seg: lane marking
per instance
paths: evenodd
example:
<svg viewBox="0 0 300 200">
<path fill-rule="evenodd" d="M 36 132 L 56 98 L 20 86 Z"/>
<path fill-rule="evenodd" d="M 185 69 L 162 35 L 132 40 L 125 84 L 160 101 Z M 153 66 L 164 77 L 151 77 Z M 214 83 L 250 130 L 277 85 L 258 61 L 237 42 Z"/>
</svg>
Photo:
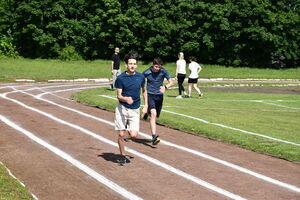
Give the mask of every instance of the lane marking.
<svg viewBox="0 0 300 200">
<path fill-rule="evenodd" d="M 132 193 L 108 179 L 104 176 L 95 171 L 86 165 L 77 160 L 70 155 L 66 153 L 58 148 L 48 143 L 36 136 L 32 133 L 24 129 L 13 122 L 9 120 L 4 116 L 0 114 L 0 120 L 7 124 L 9 126 L 13 128 L 22 133 L 32 140 L 49 150 L 58 156 L 62 158 L 95 179 L 99 182 L 105 185 L 114 191 L 118 193 L 124 197 L 128 199 L 132 199 L 139 200 L 143 198 L 141 198 Z"/>
<path fill-rule="evenodd" d="M 30 188 L 25 187 L 27 186 L 15 176 L 0 160 L 0 165 L 2 165 L 6 170 L 11 177 L 19 182 L 23 187 L 27 188 L 33 198 L 36 200 L 38 200 L 37 196 L 32 193 L 29 189 Z"/>
<path fill-rule="evenodd" d="M 300 110 L 300 108 L 293 107 L 287 106 L 282 105 L 273 103 L 265 102 L 266 101 L 255 100 L 257 101 L 253 101 L 256 102 L 261 103 L 269 105 L 273 105 L 274 106 L 286 108 L 291 109 Z"/>
<path fill-rule="evenodd" d="M 195 150 L 194 150 L 169 142 L 163 140 L 161 143 L 193 154 L 203 158 L 205 158 L 218 163 L 226 166 L 244 173 L 273 184 L 292 190 L 298 192 L 300 192 L 300 188 L 297 187 L 293 185 L 282 182 L 272 178 L 266 176 L 247 169 L 234 164 L 214 157 Z M 61 105 L 49 100 L 39 97 L 39 98 L 35 96 L 22 91 L 19 92 L 21 92 L 48 103 L 62 108 L 79 114 L 92 119 L 114 126 L 114 123 L 94 116 L 65 106 Z M 146 138 L 151 139 L 151 136 L 142 132 L 139 132 L 139 134 Z M 64 92 L 62 91 L 60 90 L 60 92 Z"/>
<path fill-rule="evenodd" d="M 127 147 L 126 146 L 126 150 L 131 153 L 140 157 L 150 162 L 167 170 L 167 171 L 175 173 L 175 174 L 193 182 L 199 185 L 216 192 L 232 199 L 242 200 L 246 199 L 239 196 L 229 192 L 221 188 L 200 179 L 184 172 L 171 166 L 164 163 L 156 159 L 150 157 L 144 154 L 138 152 Z M 9 100 L 26 108 L 36 112 L 62 124 L 66 125 L 78 130 L 99 140 L 106 143 L 118 148 L 118 144 L 99 135 L 93 132 L 88 130 L 81 127 L 65 121 L 54 116 L 48 113 L 42 111 L 33 107 L 27 105 L 15 99 L 10 98 L 8 97 L 4 94 L 0 94 L 1 97 L 5 99 Z"/>
<path fill-rule="evenodd" d="M 244 130 L 232 127 L 217 123 L 215 123 L 199 118 L 188 115 L 183 114 L 175 112 L 162 109 L 163 112 L 166 112 L 172 114 L 181 116 L 192 119 L 208 124 L 214 125 L 217 126 L 224 128 L 233 130 L 241 132 L 248 134 L 257 136 L 265 138 L 272 140 L 289 144 L 297 146 L 300 146 L 300 144 L 284 140 L 268 136 L 257 133 L 256 133 L 249 131 Z M 101 96 L 108 98 L 108 96 L 106 95 L 101 95 Z M 109 97 L 111 99 L 117 100 L 117 99 L 113 97 Z"/>
</svg>

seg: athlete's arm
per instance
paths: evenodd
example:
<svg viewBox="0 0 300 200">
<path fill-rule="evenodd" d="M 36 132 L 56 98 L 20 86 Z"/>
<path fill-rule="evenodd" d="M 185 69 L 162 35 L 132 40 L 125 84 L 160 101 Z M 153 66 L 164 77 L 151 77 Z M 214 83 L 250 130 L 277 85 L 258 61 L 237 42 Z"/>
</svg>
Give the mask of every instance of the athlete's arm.
<svg viewBox="0 0 300 200">
<path fill-rule="evenodd" d="M 148 99 L 146 87 L 142 87 L 142 94 L 144 101 L 144 106 L 142 110 L 142 113 L 147 113 L 148 109 Z"/>
<path fill-rule="evenodd" d="M 131 104 L 135 101 L 133 101 L 132 97 L 126 97 L 122 96 L 122 89 L 117 88 L 117 97 L 119 101 L 126 102 L 127 104 Z"/>
</svg>

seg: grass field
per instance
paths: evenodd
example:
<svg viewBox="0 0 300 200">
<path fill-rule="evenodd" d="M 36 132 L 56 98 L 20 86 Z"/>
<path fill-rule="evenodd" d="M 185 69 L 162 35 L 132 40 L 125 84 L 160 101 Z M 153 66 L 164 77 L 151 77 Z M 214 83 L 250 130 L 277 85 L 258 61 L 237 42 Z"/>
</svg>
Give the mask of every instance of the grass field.
<svg viewBox="0 0 300 200">
<path fill-rule="evenodd" d="M 179 99 L 175 99 L 178 90 L 169 90 L 165 96 L 163 112 L 158 122 L 167 126 L 216 139 L 230 143 L 239 145 L 252 150 L 295 161 L 300 161 L 300 96 L 289 94 L 276 94 L 239 92 L 213 91 L 208 87 L 204 89 L 205 94 L 204 98 Z M 118 101 L 98 95 L 106 95 L 112 97 L 116 97 L 115 92 L 105 88 L 99 88 L 82 91 L 74 95 L 74 98 L 91 105 L 95 105 L 108 110 L 113 111 Z M 265 136 L 273 138 L 271 139 L 265 138 Z M 285 142 L 278 141 L 278 139 L 285 141 Z"/>
<path fill-rule="evenodd" d="M 36 81 L 46 81 L 52 79 L 65 79 L 88 78 L 104 78 L 111 77 L 111 61 L 107 60 L 83 61 L 68 61 L 52 60 L 38 59 L 34 60 L 30 59 L 18 59 L 2 58 L 0 61 L 0 81 L 15 81 L 15 79 L 32 79 Z M 280 79 L 299 79 L 300 75 L 300 68 L 281 70 L 234 67 L 228 67 L 213 65 L 200 65 L 204 68 L 201 73 L 201 78 L 257 78 Z M 165 68 L 167 68 L 171 75 L 175 76 L 175 60 L 174 63 L 166 63 Z M 141 72 L 151 65 L 150 63 L 146 64 L 139 62 L 138 71 Z M 123 70 L 125 70 L 124 65 L 122 62 Z"/>
</svg>

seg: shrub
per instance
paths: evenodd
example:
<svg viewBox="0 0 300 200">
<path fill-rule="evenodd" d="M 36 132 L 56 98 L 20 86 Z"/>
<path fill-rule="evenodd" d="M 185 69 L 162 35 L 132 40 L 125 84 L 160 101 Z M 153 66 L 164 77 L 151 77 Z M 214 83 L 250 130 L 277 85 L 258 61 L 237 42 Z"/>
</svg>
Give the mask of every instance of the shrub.
<svg viewBox="0 0 300 200">
<path fill-rule="evenodd" d="M 0 36 L 0 57 L 11 57 L 15 58 L 18 57 L 18 53 L 14 44 L 13 43 L 13 39 L 9 32 L 8 31 L 8 36 L 4 35 Z"/>
<path fill-rule="evenodd" d="M 59 59 L 64 60 L 81 60 L 82 58 L 80 54 L 74 49 L 76 48 L 70 45 L 68 45 L 60 51 L 58 52 L 59 56 Z"/>
</svg>

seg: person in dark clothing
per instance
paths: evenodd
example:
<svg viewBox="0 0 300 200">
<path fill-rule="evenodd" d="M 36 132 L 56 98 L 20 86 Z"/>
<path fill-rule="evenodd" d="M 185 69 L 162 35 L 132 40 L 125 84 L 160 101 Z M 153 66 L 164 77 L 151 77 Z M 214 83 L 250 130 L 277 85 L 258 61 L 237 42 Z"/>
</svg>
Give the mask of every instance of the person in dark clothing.
<svg viewBox="0 0 300 200">
<path fill-rule="evenodd" d="M 115 87 L 115 83 L 117 76 L 121 73 L 120 60 L 119 51 L 120 51 L 118 47 L 116 47 L 114 51 L 114 53 L 111 57 L 112 63 L 111 68 L 112 66 L 112 82 L 111 86 L 113 90 Z"/>
<path fill-rule="evenodd" d="M 148 107 L 148 114 L 149 112 L 151 118 L 150 120 L 150 124 L 152 136 L 152 145 L 156 145 L 160 142 L 160 138 L 159 137 L 156 133 L 156 121 L 160 114 L 162 108 L 163 100 L 163 95 L 166 89 L 170 88 L 173 84 L 173 82 L 170 75 L 166 69 L 162 67 L 163 63 L 161 59 L 156 57 L 153 61 L 153 65 L 149 68 L 143 72 L 144 77 L 145 75 L 147 87 Z M 163 83 L 165 78 L 166 78 L 168 83 L 164 86 Z M 145 119 L 147 118 L 147 114 L 143 116 L 141 117 Z"/>
</svg>

